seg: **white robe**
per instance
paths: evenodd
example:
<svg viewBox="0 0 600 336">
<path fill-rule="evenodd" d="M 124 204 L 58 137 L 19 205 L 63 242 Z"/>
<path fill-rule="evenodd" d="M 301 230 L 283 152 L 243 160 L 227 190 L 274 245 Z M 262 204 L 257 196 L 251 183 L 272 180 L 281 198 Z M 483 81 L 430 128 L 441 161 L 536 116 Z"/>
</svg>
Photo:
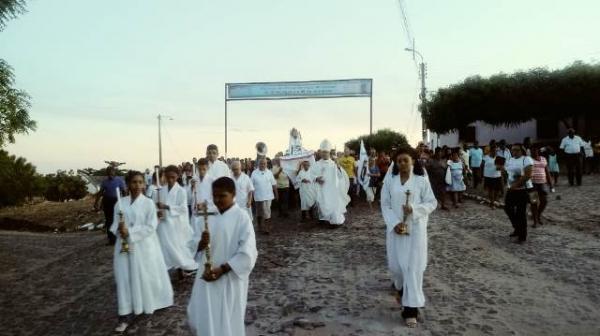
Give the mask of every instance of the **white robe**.
<svg viewBox="0 0 600 336">
<path fill-rule="evenodd" d="M 122 238 L 118 232 L 119 218 L 119 204 L 115 204 L 115 216 L 110 230 L 117 236 L 114 252 L 114 271 L 117 288 L 118 315 L 127 315 L 133 313 L 137 315 L 142 313 L 151 314 L 156 310 L 173 305 L 173 291 L 156 232 L 157 225 L 156 208 L 152 200 L 140 194 L 131 204 L 131 196 L 122 198 L 121 205 L 125 223 L 128 229 L 129 234 L 128 238 L 130 253 L 120 253 L 122 245 Z"/>
<path fill-rule="evenodd" d="M 228 166 L 225 162 L 218 160 L 214 161 L 216 162 L 210 162 L 209 160 L 209 168 L 207 174 L 208 175 L 210 176 L 215 180 L 219 178 L 224 176 L 231 177 L 232 175 L 230 170 Z"/>
<path fill-rule="evenodd" d="M 386 177 L 381 191 L 381 205 L 382 213 L 386 226 L 386 242 L 388 266 L 392 274 L 396 289 L 403 289 L 402 305 L 408 307 L 424 307 L 425 299 L 422 288 L 423 274 L 427 265 L 427 226 L 429 214 L 437 208 L 437 202 L 427 177 L 415 175 L 411 172 L 409 179 L 402 186 L 399 175 Z M 410 190 L 409 203 L 414 211 L 407 217 L 407 221 L 409 235 L 399 235 L 394 232 L 394 227 L 403 221 L 403 206 L 406 201 L 406 190 Z"/>
<path fill-rule="evenodd" d="M 310 170 L 301 169 L 297 176 L 297 185 L 299 185 L 299 192 L 301 203 L 301 210 L 304 211 L 309 210 L 315 204 L 316 200 L 316 189 L 315 184 L 312 180 Z M 303 183 L 302 180 L 308 180 L 308 183 Z"/>
<path fill-rule="evenodd" d="M 316 193 L 317 197 L 316 200 L 319 210 L 320 220 L 328 221 L 331 224 L 340 225 L 344 223 L 345 219 L 344 214 L 346 211 L 346 205 L 350 202 L 350 198 L 347 193 L 349 189 L 349 178 L 345 171 L 339 167 L 334 161 L 321 159 L 312 166 L 310 170 L 313 182 L 315 182 Z M 322 177 L 324 182 L 322 185 L 316 182 L 317 177 Z"/>
<path fill-rule="evenodd" d="M 248 213 L 251 220 L 253 219 L 252 211 L 251 207 L 247 207 L 248 197 L 249 193 L 254 191 L 254 186 L 252 181 L 248 175 L 243 172 L 241 172 L 238 178 L 233 177 L 236 187 L 236 195 L 235 199 L 238 206 Z"/>
<path fill-rule="evenodd" d="M 193 259 L 193 255 L 188 247 L 188 243 L 192 238 L 192 230 L 189 222 L 186 191 L 176 182 L 169 192 L 166 185 L 159 190 L 160 202 L 169 206 L 171 210 L 163 210 L 164 216 L 160 221 L 157 230 L 166 265 L 168 269 L 179 268 L 186 270 L 194 270 L 198 268 L 198 264 Z"/>
<path fill-rule="evenodd" d="M 225 263 L 231 265 L 231 271 L 214 282 L 207 282 L 202 279 L 202 270 L 197 273 L 187 311 L 188 322 L 194 334 L 204 336 L 241 336 L 245 335 L 244 319 L 246 306 L 249 276 L 255 264 L 257 257 L 257 253 L 254 230 L 251 221 L 245 212 L 235 204 L 222 214 L 209 218 L 209 227 L 211 240 L 210 244 L 213 267 L 217 267 Z M 204 264 L 205 260 L 204 252 L 198 253 Z"/>
</svg>

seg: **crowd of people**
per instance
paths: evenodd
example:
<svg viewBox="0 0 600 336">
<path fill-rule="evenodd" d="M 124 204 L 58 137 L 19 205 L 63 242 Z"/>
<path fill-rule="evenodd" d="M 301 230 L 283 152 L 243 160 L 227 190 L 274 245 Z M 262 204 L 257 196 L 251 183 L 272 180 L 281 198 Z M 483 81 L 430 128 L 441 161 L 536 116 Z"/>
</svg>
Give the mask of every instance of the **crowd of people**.
<svg viewBox="0 0 600 336">
<path fill-rule="evenodd" d="M 542 214 L 547 204 L 547 197 L 558 181 L 558 153 L 550 146 L 537 146 L 527 140 L 510 145 L 503 140 L 482 146 L 475 142 L 471 146 L 430 148 L 420 143 L 417 148 L 395 148 L 392 155 L 370 149 L 367 155 L 359 156 L 348 148 L 336 153 L 329 141 L 323 140 L 313 160 L 302 159 L 293 175 L 283 169 L 280 154 L 273 158 L 221 159 L 216 145 L 209 145 L 203 158 L 146 172 L 129 171 L 124 183 L 111 167 L 96 200 L 97 209 L 101 198 L 106 217 L 109 244 L 115 245 L 114 266 L 117 288 L 119 323 L 115 331 L 124 332 L 135 315 L 152 312 L 173 305 L 173 293 L 169 272 L 176 269 L 180 278 L 195 276 L 195 281 L 187 309 L 188 323 L 196 335 L 244 335 L 244 319 L 249 277 L 258 256 L 254 232 L 269 236 L 273 228 L 272 210 L 276 210 L 279 217 L 286 218 L 293 214 L 292 209 L 299 208 L 299 222 L 314 220 L 331 228 L 337 228 L 344 224 L 346 209 L 365 199 L 370 209 L 378 202 L 386 227 L 386 245 L 388 266 L 392 276 L 392 286 L 403 309 L 402 316 L 409 327 L 416 327 L 419 308 L 424 307 L 423 275 L 427 262 L 427 224 L 429 214 L 439 207 L 444 210 L 459 209 L 467 186 L 477 191 L 481 185 L 489 197 L 489 206 L 493 209 L 500 206 L 499 199 L 504 196 L 504 209 L 514 229 L 510 235 L 520 244 L 527 240 L 527 209 L 529 204 L 535 226 L 543 224 Z M 582 185 L 581 166 L 585 153 L 585 143 L 570 129 L 569 134 L 560 144 L 561 158 L 567 166 L 570 185 Z"/>
<path fill-rule="evenodd" d="M 567 169 L 568 182 L 570 186 L 581 186 L 584 163 L 589 162 L 589 174 L 596 172 L 597 163 L 600 159 L 600 142 L 593 146 L 591 141 L 585 142 L 576 134 L 574 129 L 568 129 L 568 135 L 561 140 L 557 151 L 550 145 L 532 144 L 531 139 L 527 137 L 520 143 L 509 144 L 504 140 L 497 141 L 493 140 L 481 147 L 477 141 L 471 144 L 452 148 L 445 146 L 430 150 L 421 143 L 418 148 L 418 158 L 426 169 L 433 191 L 442 209 L 449 211 L 447 204 L 449 198 L 453 207 L 458 209 L 464 192 L 469 188 L 477 192 L 481 185 L 487 195 L 490 207 L 495 210 L 500 204 L 499 200 L 504 196 L 504 209 L 514 229 L 510 236 L 516 238 L 516 242 L 521 243 L 525 242 L 527 237 L 527 209 L 529 205 L 534 228 L 543 224 L 542 214 L 548 203 L 548 194 L 554 191 L 559 179 L 559 154 Z"/>
</svg>

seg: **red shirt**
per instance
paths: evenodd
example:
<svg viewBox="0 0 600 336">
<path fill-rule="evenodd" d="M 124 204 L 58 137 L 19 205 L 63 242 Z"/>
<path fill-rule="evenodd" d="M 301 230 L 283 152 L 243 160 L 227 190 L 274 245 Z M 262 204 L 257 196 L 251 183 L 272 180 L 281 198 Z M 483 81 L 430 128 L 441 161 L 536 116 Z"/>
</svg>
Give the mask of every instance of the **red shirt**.
<svg viewBox="0 0 600 336">
<path fill-rule="evenodd" d="M 390 164 L 389 160 L 385 157 L 378 157 L 376 163 L 382 175 L 385 175 L 387 171 Z"/>
</svg>

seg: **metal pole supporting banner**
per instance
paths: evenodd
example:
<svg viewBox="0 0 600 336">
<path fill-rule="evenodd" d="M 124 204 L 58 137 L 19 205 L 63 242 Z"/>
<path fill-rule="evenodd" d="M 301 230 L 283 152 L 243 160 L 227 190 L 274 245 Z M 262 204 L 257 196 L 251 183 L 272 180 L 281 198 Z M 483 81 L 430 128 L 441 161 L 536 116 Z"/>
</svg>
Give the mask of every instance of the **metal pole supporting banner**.
<svg viewBox="0 0 600 336">
<path fill-rule="evenodd" d="M 370 97 L 369 95 L 370 101 L 370 135 L 374 134 L 373 133 L 373 93 L 373 82 L 371 79 L 370 84 Z"/>
<path fill-rule="evenodd" d="M 159 165 L 162 169 L 163 164 L 162 157 L 162 148 L 161 129 L 161 116 L 159 113 L 158 118 L 158 136 L 159 154 Z"/>
<path fill-rule="evenodd" d="M 228 86 L 229 85 L 225 84 L 225 94 L 224 99 L 225 99 L 224 103 L 225 107 L 225 128 L 224 132 L 225 140 L 224 148 L 225 152 L 225 156 L 227 159 L 228 147 L 228 136 L 227 132 L 228 126 L 227 124 L 228 120 L 228 115 L 227 108 L 228 100 L 227 96 Z"/>
</svg>

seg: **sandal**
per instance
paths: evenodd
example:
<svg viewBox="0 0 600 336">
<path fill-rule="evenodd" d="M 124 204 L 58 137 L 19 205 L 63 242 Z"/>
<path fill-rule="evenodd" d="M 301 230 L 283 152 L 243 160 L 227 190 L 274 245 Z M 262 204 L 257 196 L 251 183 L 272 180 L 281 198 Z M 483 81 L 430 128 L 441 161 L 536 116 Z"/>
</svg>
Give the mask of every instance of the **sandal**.
<svg viewBox="0 0 600 336">
<path fill-rule="evenodd" d="M 405 322 L 408 328 L 416 328 L 417 326 L 417 319 L 413 317 L 409 318 L 407 318 L 406 317 Z"/>
</svg>

